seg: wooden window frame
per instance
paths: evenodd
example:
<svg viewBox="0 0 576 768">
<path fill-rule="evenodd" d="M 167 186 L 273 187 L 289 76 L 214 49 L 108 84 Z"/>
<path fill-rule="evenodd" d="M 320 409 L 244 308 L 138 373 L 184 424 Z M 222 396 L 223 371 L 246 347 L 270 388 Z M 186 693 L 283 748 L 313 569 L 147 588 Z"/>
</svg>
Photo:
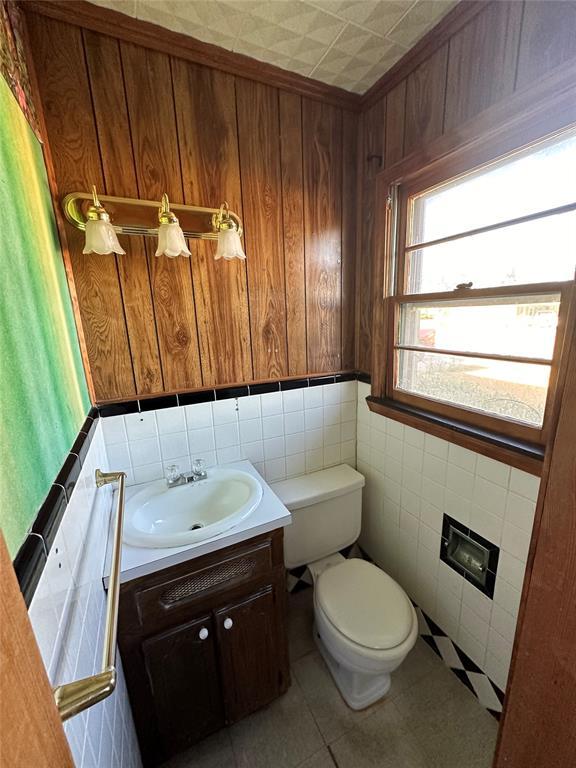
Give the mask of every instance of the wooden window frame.
<svg viewBox="0 0 576 768">
<path fill-rule="evenodd" d="M 374 273 L 376 291 L 382 290 L 381 296 L 375 295 L 372 401 L 368 404 L 375 411 L 407 423 L 414 420 L 406 415 L 405 408 L 412 409 L 417 418 L 419 413 L 424 431 L 438 432 L 424 421 L 427 416 L 456 426 L 457 431 L 476 433 L 472 439 L 477 442 L 478 430 L 495 438 L 485 453 L 535 472 L 535 458 L 511 460 L 526 445 L 528 452 L 544 448 L 551 437 L 552 415 L 555 407 L 559 372 L 574 326 L 575 280 L 422 294 L 405 293 L 405 282 L 408 203 L 410 197 L 523 151 L 531 146 L 567 132 L 576 125 L 568 124 L 543 134 L 538 131 L 519 131 L 523 139 L 517 144 L 518 129 L 516 125 L 509 133 L 505 129 L 497 142 L 493 136 L 478 140 L 472 148 L 460 147 L 422 168 L 416 168 L 408 162 L 397 168 L 395 174 L 383 174 L 377 179 L 379 204 L 386 210 L 385 226 L 377 238 L 375 253 L 385 255 L 381 260 L 376 254 Z M 470 299 L 492 296 L 536 295 L 554 292 L 560 293 L 560 307 L 542 428 L 536 427 L 476 410 L 413 394 L 395 387 L 395 348 L 400 304 L 425 301 L 429 299 Z M 459 434 L 453 441 L 465 445 L 466 438 Z M 536 216 L 519 217 L 522 222 Z M 567 207 L 563 206 L 556 211 L 560 213 Z M 395 413 L 398 406 L 405 411 Z M 444 429 L 451 433 L 453 426 Z"/>
<path fill-rule="evenodd" d="M 464 294 L 460 292 L 425 294 L 399 294 L 390 298 L 389 307 L 390 314 L 389 325 L 386 395 L 389 399 L 418 408 L 520 440 L 544 445 L 550 433 L 550 416 L 556 392 L 557 375 L 563 346 L 567 317 L 572 294 L 572 283 L 558 282 L 554 283 L 523 285 L 496 289 L 467 290 Z M 550 367 L 550 376 L 547 393 L 542 428 L 534 427 L 519 421 L 493 415 L 471 407 L 455 405 L 421 395 L 413 394 L 396 386 L 395 379 L 397 372 L 397 345 L 396 340 L 399 323 L 400 306 L 404 304 L 424 302 L 428 300 L 439 300 L 469 299 L 500 296 L 504 297 L 545 294 L 560 293 L 560 302 L 558 325 Z M 520 360 L 511 356 L 485 354 L 485 358 L 506 360 L 518 362 L 531 362 L 530 359 Z M 431 348 L 430 353 L 442 354 Z M 472 357 L 481 356 L 471 353 Z"/>
</svg>

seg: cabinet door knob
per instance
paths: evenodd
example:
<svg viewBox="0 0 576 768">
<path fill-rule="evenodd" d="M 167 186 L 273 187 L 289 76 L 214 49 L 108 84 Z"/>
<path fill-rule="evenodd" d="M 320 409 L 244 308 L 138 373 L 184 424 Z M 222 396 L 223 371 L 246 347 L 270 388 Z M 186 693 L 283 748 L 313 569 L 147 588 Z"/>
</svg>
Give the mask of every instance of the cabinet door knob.
<svg viewBox="0 0 576 768">
<path fill-rule="evenodd" d="M 228 630 L 233 626 L 233 620 L 230 618 L 226 618 L 224 621 L 224 627 L 227 631 Z"/>
<path fill-rule="evenodd" d="M 206 627 L 202 627 L 199 632 L 199 639 L 204 640 L 208 637 L 209 633 L 207 628 Z"/>
</svg>

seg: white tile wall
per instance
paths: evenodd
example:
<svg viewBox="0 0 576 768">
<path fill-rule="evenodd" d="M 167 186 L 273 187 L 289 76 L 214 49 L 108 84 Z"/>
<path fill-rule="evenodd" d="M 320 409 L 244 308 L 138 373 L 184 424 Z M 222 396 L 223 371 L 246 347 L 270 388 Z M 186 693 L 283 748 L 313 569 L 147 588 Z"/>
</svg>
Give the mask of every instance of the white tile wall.
<svg viewBox="0 0 576 768">
<path fill-rule="evenodd" d="M 361 545 L 382 567 L 398 580 L 422 609 L 503 689 L 506 683 L 539 485 L 536 477 L 370 412 L 365 401 L 370 386 L 358 382 L 357 467 L 366 477 Z M 443 512 L 447 513 L 501 547 L 494 599 L 490 600 L 439 559 Z"/>
<path fill-rule="evenodd" d="M 106 598 L 101 582 L 111 505 L 110 488 L 96 489 L 94 481 L 95 468 L 105 468 L 106 460 L 103 436 L 99 425 L 92 441 L 80 476 L 66 510 L 29 610 L 29 615 L 49 678 L 53 685 L 72 681 L 98 671 L 102 652 Z M 76 765 L 80 768 L 140 768 L 141 762 L 119 654 L 116 661 L 119 667 L 117 688 L 110 697 L 66 722 L 64 727 Z M 124 423 L 116 422 L 114 427 L 118 438 L 126 435 Z"/>
<path fill-rule="evenodd" d="M 129 485 L 161 478 L 165 475 L 167 466 L 176 463 L 181 471 L 189 471 L 192 458 L 204 458 L 210 466 L 248 458 L 268 481 L 275 481 L 317 470 L 344 462 L 356 466 L 356 419 L 357 381 L 351 381 L 173 408 L 101 419 L 109 469 L 126 471 Z"/>
</svg>

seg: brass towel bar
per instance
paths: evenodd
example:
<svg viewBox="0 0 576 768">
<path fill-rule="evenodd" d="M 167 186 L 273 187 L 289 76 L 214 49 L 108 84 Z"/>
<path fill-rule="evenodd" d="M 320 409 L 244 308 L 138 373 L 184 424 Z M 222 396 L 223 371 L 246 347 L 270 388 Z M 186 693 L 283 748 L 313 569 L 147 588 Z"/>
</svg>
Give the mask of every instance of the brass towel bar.
<svg viewBox="0 0 576 768">
<path fill-rule="evenodd" d="M 58 686 L 53 689 L 54 697 L 61 719 L 64 721 L 104 699 L 115 690 L 117 675 L 115 663 L 120 582 L 120 573 L 125 487 L 125 472 L 103 472 L 96 468 L 95 476 L 97 488 L 118 481 L 118 492 L 111 567 L 108 590 L 104 644 L 102 660 L 102 671 L 92 676 Z"/>
</svg>

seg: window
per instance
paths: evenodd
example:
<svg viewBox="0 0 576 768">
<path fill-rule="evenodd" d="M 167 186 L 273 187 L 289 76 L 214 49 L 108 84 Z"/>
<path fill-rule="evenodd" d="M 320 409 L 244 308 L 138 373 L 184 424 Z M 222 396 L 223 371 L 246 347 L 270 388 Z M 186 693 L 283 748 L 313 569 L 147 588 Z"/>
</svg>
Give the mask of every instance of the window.
<svg viewBox="0 0 576 768">
<path fill-rule="evenodd" d="M 391 332 L 387 390 L 388 397 L 436 413 L 522 439 L 543 443 L 568 305 L 572 295 L 576 261 L 576 131 L 545 141 L 501 160 L 447 180 L 447 168 L 424 174 L 397 188 L 396 292 L 391 301 Z"/>
</svg>

